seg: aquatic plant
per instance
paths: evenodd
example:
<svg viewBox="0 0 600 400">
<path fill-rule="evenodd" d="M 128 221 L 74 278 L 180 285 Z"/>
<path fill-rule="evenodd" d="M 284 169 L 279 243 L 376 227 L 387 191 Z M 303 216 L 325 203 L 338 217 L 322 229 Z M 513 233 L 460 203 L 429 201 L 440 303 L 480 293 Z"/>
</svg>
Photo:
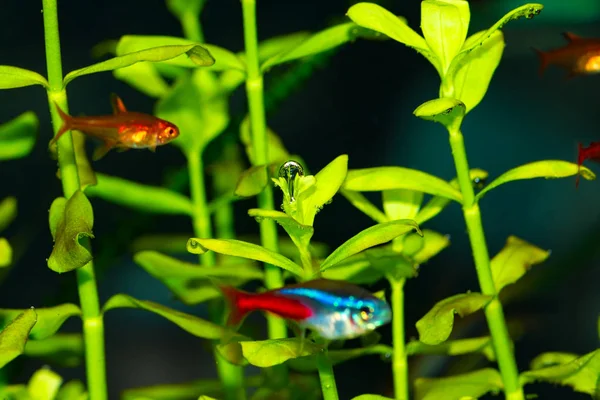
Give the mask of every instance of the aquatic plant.
<svg viewBox="0 0 600 400">
<path fill-rule="evenodd" d="M 395 399 L 409 399 L 408 357 L 419 354 L 459 355 L 478 352 L 499 365 L 449 377 L 416 379 L 414 399 L 477 398 L 487 393 L 504 392 L 507 400 L 525 399 L 523 386 L 536 380 L 565 384 L 580 392 L 597 395 L 600 372 L 600 350 L 583 355 L 546 352 L 532 361 L 531 370 L 519 373 L 499 296 L 503 288 L 518 281 L 530 267 L 547 260 L 549 252 L 517 237 L 509 237 L 504 248 L 491 259 L 488 253 L 479 205 L 483 196 L 498 186 L 515 180 L 570 177 L 579 174 L 590 181 L 596 177 L 589 169 L 561 160 L 537 161 L 511 169 L 480 189 L 489 173 L 469 166 L 461 129 L 464 118 L 479 104 L 501 59 L 505 43 L 500 28 L 512 19 L 533 17 L 542 10 L 541 4 L 527 4 L 508 13 L 490 28 L 467 36 L 470 19 L 469 4 L 462 0 L 422 0 L 421 35 L 410 28 L 406 21 L 374 3 L 357 3 L 348 10 L 347 21 L 312 34 L 301 32 L 257 42 L 256 1 L 242 0 L 245 51 L 238 53 L 205 42 L 200 20 L 204 0 L 166 0 L 167 9 L 180 20 L 185 37 L 127 35 L 96 48 L 115 57 L 63 75 L 56 0 L 43 0 L 47 76 L 12 66 L 0 66 L 0 89 L 39 85 L 46 90 L 55 134 L 62 124 L 56 106 L 68 113 L 67 85 L 82 76 L 111 70 L 115 76 L 156 101 L 155 115 L 177 124 L 182 135 L 172 143 L 184 153 L 185 166 L 160 188 L 97 172 L 88 161 L 81 132 L 67 133 L 50 152 L 58 159 L 58 172 L 64 196 L 54 200 L 49 211 L 49 227 L 55 243 L 47 267 L 58 273 L 75 272 L 80 302 L 23 309 L 0 309 L 0 369 L 20 355 L 41 358 L 63 366 L 73 366 L 85 359 L 87 382 L 64 382 L 60 376 L 46 367 L 36 371 L 27 384 L 0 383 L 1 398 L 30 399 L 107 399 L 103 316 L 109 311 L 132 307 L 159 315 L 193 335 L 211 342 L 219 379 L 129 389 L 122 394 L 125 399 L 185 399 L 202 398 L 245 399 L 252 392 L 252 398 L 339 399 L 333 365 L 374 353 L 392 361 Z M 351 156 L 332 154 L 333 160 L 313 175 L 299 156 L 290 154 L 266 120 L 266 107 L 286 96 L 296 81 L 305 78 L 313 63 L 336 48 L 355 39 L 390 39 L 403 43 L 427 58 L 440 76 L 439 96 L 415 109 L 415 116 L 440 123 L 447 130 L 457 176 L 450 182 L 422 171 L 396 166 L 348 169 Z M 348 348 L 314 336 L 290 336 L 284 319 L 267 315 L 268 339 L 261 339 L 225 326 L 221 294 L 214 283 L 239 286 L 256 281 L 267 289 L 281 288 L 288 281 L 306 281 L 320 276 L 368 286 L 386 279 L 391 290 L 393 344 L 383 344 L 375 332 L 362 338 L 360 347 Z M 119 292 L 99 305 L 92 247 L 94 218 L 90 197 L 153 214 L 189 216 L 193 234 L 178 236 L 146 235 L 135 241 L 134 262 L 163 284 L 185 305 L 207 304 L 211 321 Z M 462 207 L 481 291 L 462 293 L 441 300 L 415 324 L 420 338 L 406 343 L 404 312 L 404 285 L 418 274 L 420 267 L 450 244 L 448 236 L 422 227 L 454 201 Z M 331 253 L 313 241 L 315 217 L 339 194 L 376 223 L 353 235 Z M 34 145 L 38 119 L 29 111 L 0 127 L 1 160 L 26 156 Z M 259 240 L 241 240 L 236 234 L 232 208 L 234 201 L 256 197 L 258 207 L 247 211 L 258 222 Z M 457 315 L 465 316 L 482 310 L 486 315 L 490 336 L 449 340 Z M 298 67 L 265 94 L 264 75 L 281 64 L 296 62 Z M 248 116 L 229 115 L 229 96 L 243 84 L 248 100 Z M 0 204 L 0 230 L 4 229 L 16 215 L 16 199 L 7 197 Z M 81 317 L 84 335 L 58 333 L 69 317 Z M 11 245 L 0 238 L 0 273 L 11 264 Z M 184 250 L 198 255 L 198 263 L 187 262 L 174 256 Z M 381 206 L 374 204 L 362 192 L 381 192 Z M 246 376 L 244 366 L 261 367 L 260 375 Z M 276 210 L 274 187 L 282 191 L 281 211 Z M 384 399 L 381 395 L 363 394 L 354 400 Z M 237 130 L 248 161 L 238 154 Z M 188 183 L 190 196 L 182 194 Z M 210 172 L 213 186 L 206 184 Z"/>
</svg>

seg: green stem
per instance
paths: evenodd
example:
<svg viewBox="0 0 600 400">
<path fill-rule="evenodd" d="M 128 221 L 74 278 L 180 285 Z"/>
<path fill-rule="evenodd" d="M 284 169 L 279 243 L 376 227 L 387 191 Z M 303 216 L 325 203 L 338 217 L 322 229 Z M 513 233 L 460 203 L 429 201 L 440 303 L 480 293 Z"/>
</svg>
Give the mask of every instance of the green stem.
<svg viewBox="0 0 600 400">
<path fill-rule="evenodd" d="M 338 400 L 338 394 L 334 374 L 332 365 L 328 357 L 328 353 L 327 349 L 325 349 L 317 354 L 317 365 L 322 391 L 323 396 L 323 400 Z"/>
<path fill-rule="evenodd" d="M 202 31 L 200 27 L 199 19 L 199 15 L 193 12 L 185 12 L 181 17 L 181 22 L 184 35 L 187 39 L 197 42 L 202 43 L 204 42 L 204 37 Z"/>
<path fill-rule="evenodd" d="M 90 398 L 97 400 L 103 400 L 107 399 L 104 333 L 103 317 L 100 309 L 93 263 L 91 261 L 76 271 L 83 325 L 87 381 L 87 385 Z M 63 78 L 57 8 L 57 0 L 43 0 L 43 10 L 44 32 L 48 79 L 49 83 L 48 98 L 53 128 L 55 133 L 60 129 L 62 122 L 55 105 L 59 106 L 68 113 L 68 105 L 66 91 L 63 86 Z M 57 141 L 58 159 L 64 196 L 68 199 L 80 188 L 80 184 L 73 145 L 72 136 L 70 132 Z M 91 250 L 89 239 L 84 244 Z"/>
<path fill-rule="evenodd" d="M 396 400 L 408 400 L 409 387 L 408 379 L 407 356 L 405 346 L 404 315 L 404 295 L 403 290 L 405 279 L 399 280 L 390 280 L 390 284 L 392 289 L 391 299 L 393 316 L 392 323 L 393 345 L 393 362 L 392 366 L 393 370 L 394 387 Z"/>
<path fill-rule="evenodd" d="M 190 188 L 193 207 L 193 223 L 194 233 L 196 237 L 205 238 L 213 238 L 210 216 L 208 212 L 205 189 L 204 168 L 202 158 L 201 151 L 197 150 L 190 150 L 187 154 Z M 244 400 L 246 396 L 244 388 L 244 376 L 242 367 L 230 363 L 221 356 L 215 348 L 214 355 L 219 377 L 222 383 L 226 400 Z M 203 266 L 208 267 L 212 267 L 216 265 L 216 258 L 214 252 L 206 252 L 200 256 L 200 261 Z M 220 315 L 216 304 L 212 301 L 209 305 L 209 311 L 214 322 L 219 322 Z"/>
<path fill-rule="evenodd" d="M 507 329 L 502 307 L 498 297 L 492 275 L 489 256 L 482 224 L 479 206 L 475 201 L 474 192 L 469 173 L 469 168 L 464 143 L 463 136 L 458 127 L 449 129 L 450 137 L 450 143 L 455 164 L 459 186 L 463 196 L 463 212 L 471 245 L 480 287 L 483 294 L 493 296 L 492 300 L 485 308 L 485 313 L 490 331 L 497 360 L 504 384 L 506 398 L 510 400 L 524 400 L 524 394 L 518 378 L 518 370 L 512 349 L 512 342 Z"/>
</svg>

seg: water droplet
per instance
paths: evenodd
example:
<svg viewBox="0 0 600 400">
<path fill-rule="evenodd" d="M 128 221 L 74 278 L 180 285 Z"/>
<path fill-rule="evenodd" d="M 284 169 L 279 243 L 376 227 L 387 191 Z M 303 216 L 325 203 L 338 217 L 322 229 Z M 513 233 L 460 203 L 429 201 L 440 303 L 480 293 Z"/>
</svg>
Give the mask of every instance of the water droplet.
<svg viewBox="0 0 600 400">
<path fill-rule="evenodd" d="M 283 164 L 280 168 L 279 172 L 279 176 L 287 180 L 288 186 L 288 191 L 290 198 L 291 202 L 295 201 L 295 180 L 296 176 L 304 177 L 304 172 L 302 167 L 297 161 L 291 160 Z"/>
<path fill-rule="evenodd" d="M 264 217 L 258 216 L 257 217 L 256 215 L 255 220 L 257 223 L 261 223 L 264 219 Z"/>
<path fill-rule="evenodd" d="M 191 248 L 195 248 L 199 247 L 199 246 L 198 242 L 192 239 L 192 240 L 189 241 L 189 245 Z"/>
</svg>

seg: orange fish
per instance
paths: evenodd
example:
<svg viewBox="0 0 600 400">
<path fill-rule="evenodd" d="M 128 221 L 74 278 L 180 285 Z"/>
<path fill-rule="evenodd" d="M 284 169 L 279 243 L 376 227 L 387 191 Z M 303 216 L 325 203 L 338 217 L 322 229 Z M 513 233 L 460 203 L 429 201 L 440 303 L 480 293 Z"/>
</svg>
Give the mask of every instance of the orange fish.
<svg viewBox="0 0 600 400">
<path fill-rule="evenodd" d="M 55 105 L 64 123 L 50 143 L 51 147 L 66 131 L 77 130 L 87 135 L 101 140 L 104 144 L 96 149 L 93 155 L 93 161 L 98 160 L 114 147 L 123 151 L 132 148 L 147 148 L 154 152 L 157 146 L 166 144 L 178 137 L 179 133 L 178 127 L 171 123 L 148 114 L 128 111 L 122 101 L 117 95 L 113 94 L 111 100 L 114 115 L 79 117 L 68 116 L 56 103 Z"/>
<path fill-rule="evenodd" d="M 596 162 L 600 162 L 600 142 L 591 142 L 588 147 L 583 147 L 581 143 L 578 144 L 578 167 L 580 167 L 586 159 L 589 159 Z M 580 177 L 579 172 L 576 179 L 576 188 L 578 185 Z"/>
<path fill-rule="evenodd" d="M 587 75 L 600 73 L 600 39 L 596 38 L 584 38 L 566 31 L 563 35 L 568 41 L 568 45 L 546 52 L 532 48 L 538 55 L 540 59 L 540 65 L 539 74 L 541 76 L 548 65 L 553 64 L 563 68 L 569 72 L 566 78 L 571 78 L 578 75 Z"/>
</svg>

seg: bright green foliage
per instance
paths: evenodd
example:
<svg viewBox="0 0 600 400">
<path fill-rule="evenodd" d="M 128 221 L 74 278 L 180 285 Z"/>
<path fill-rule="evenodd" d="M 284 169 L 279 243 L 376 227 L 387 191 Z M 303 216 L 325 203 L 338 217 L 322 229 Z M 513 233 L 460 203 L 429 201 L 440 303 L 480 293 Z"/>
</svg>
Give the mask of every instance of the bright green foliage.
<svg viewBox="0 0 600 400">
<path fill-rule="evenodd" d="M 281 164 L 291 157 L 290 155 L 277 134 L 267 127 L 267 139 L 269 151 L 268 160 L 269 164 Z M 254 153 L 251 138 L 250 121 L 247 115 L 240 125 L 240 139 L 245 147 L 248 158 L 252 165 L 256 165 L 257 159 Z"/>
<path fill-rule="evenodd" d="M 546 160 L 529 163 L 512 169 L 504 173 L 490 183 L 480 192 L 476 196 L 477 201 L 483 197 L 486 193 L 500 185 L 512 181 L 539 178 L 551 179 L 568 177 L 580 174 L 585 180 L 594 180 L 596 177 L 594 173 L 586 167 L 578 165 L 574 163 L 558 160 Z"/>
<path fill-rule="evenodd" d="M 262 41 L 258 45 L 258 57 L 260 62 L 263 62 L 280 54 L 287 52 L 296 47 L 310 37 L 312 33 L 307 31 L 304 31 L 268 38 Z"/>
<path fill-rule="evenodd" d="M 10 196 L 3 199 L 0 203 L 0 232 L 6 229 L 13 221 L 17 214 L 17 198 Z"/>
<path fill-rule="evenodd" d="M 392 354 L 393 350 L 390 346 L 379 344 L 376 345 L 359 348 L 336 350 L 328 350 L 328 356 L 333 366 L 334 365 L 353 359 L 368 355 L 378 355 L 388 357 Z M 289 360 L 289 365 L 294 369 L 303 372 L 315 371 L 317 369 L 316 362 L 316 355 L 293 359 Z"/>
<path fill-rule="evenodd" d="M 0 369 L 8 363 L 23 353 L 25 348 L 26 343 L 31 330 L 36 322 L 37 318 L 35 310 L 32 308 L 22 312 L 3 329 L 0 333 Z"/>
<path fill-rule="evenodd" d="M 170 88 L 167 82 L 159 73 L 155 65 L 149 62 L 140 62 L 130 66 L 114 70 L 113 75 L 118 79 L 127 83 L 137 90 L 152 98 L 159 98 L 168 94 Z"/>
<path fill-rule="evenodd" d="M 77 380 L 71 380 L 60 387 L 59 391 L 55 399 L 56 400 L 88 400 L 88 395 L 86 391 L 85 387 L 81 381 Z"/>
<path fill-rule="evenodd" d="M 111 297 L 105 304 L 103 308 L 104 313 L 110 310 L 118 308 L 133 308 L 145 310 L 161 316 L 166 319 L 172 322 L 184 330 L 195 336 L 210 339 L 220 339 L 227 333 L 226 329 L 220 326 L 202 319 L 164 306 L 150 301 L 139 300 L 124 294 L 118 294 Z"/>
<path fill-rule="evenodd" d="M 9 266 L 11 264 L 13 255 L 12 252 L 12 248 L 9 243 L 5 238 L 0 238 L 0 268 L 4 268 Z"/>
<path fill-rule="evenodd" d="M 600 392 L 600 349 L 596 350 L 583 356 L 561 353 L 548 353 L 542 354 L 534 359 L 531 364 L 532 370 L 521 373 L 521 380 L 524 384 L 539 381 L 543 381 L 558 384 L 571 386 L 575 391 L 589 394 L 595 396 Z"/>
<path fill-rule="evenodd" d="M 417 378 L 415 381 L 415 400 L 449 400 L 473 398 L 474 399 L 478 398 L 489 392 L 496 393 L 503 389 L 503 384 L 502 379 L 498 371 L 490 368 L 486 368 L 468 373 L 442 378 Z"/>
<path fill-rule="evenodd" d="M 83 237 L 93 238 L 92 228 L 94 221 L 92 206 L 84 194 L 78 189 L 69 200 L 62 197 L 55 199 L 51 206 L 49 218 L 50 230 L 55 243 L 51 254 L 48 260 L 48 266 L 51 270 L 61 273 L 71 271 L 82 267 L 93 259 L 90 251 L 79 242 Z"/>
<path fill-rule="evenodd" d="M 283 339 L 275 339 L 260 341 L 244 341 L 240 342 L 243 356 L 249 364 L 264 368 L 269 367 L 283 363 L 291 359 L 308 356 L 316 353 L 322 350 L 322 347 L 306 339 L 289 338 Z"/>
<path fill-rule="evenodd" d="M 0 65 L 0 89 L 10 89 L 24 87 L 34 85 L 41 85 L 47 88 L 49 85 L 46 79 L 38 73 L 22 68 L 4 65 Z"/>
<path fill-rule="evenodd" d="M 421 171 L 400 167 L 376 167 L 372 168 L 349 170 L 346 179 L 342 188 L 351 191 L 379 191 L 395 189 L 406 189 L 414 191 L 418 191 L 447 198 L 458 202 L 462 202 L 462 196 L 459 191 L 454 188 L 444 180 Z"/>
<path fill-rule="evenodd" d="M 362 252 L 353 256 L 352 256 L 322 272 L 322 276 L 328 279 L 341 280 L 360 285 L 367 284 L 372 284 L 377 282 L 384 277 L 382 273 L 372 267 L 371 262 L 367 257 L 366 252 Z"/>
<path fill-rule="evenodd" d="M 251 167 L 243 172 L 240 176 L 234 192 L 235 196 L 246 197 L 251 197 L 261 193 L 269 181 L 267 171 L 267 167 L 264 165 L 257 165 Z"/>
<path fill-rule="evenodd" d="M 42 368 L 35 372 L 28 383 L 27 388 L 32 399 L 41 400 L 54 400 L 57 395 L 63 380 L 61 376 L 47 368 Z"/>
<path fill-rule="evenodd" d="M 373 248 L 365 251 L 365 255 L 370 264 L 371 267 L 378 271 L 389 280 L 394 281 L 415 277 L 417 273 L 416 269 L 411 260 L 410 260 L 405 256 L 391 249 L 387 249 Z"/>
<path fill-rule="evenodd" d="M 141 184 L 117 177 L 100 173 L 96 173 L 97 184 L 92 186 L 88 186 L 85 192 L 91 197 L 98 197 L 108 201 L 142 211 L 152 213 L 172 215 L 192 215 L 192 205 L 190 199 L 179 193 L 164 188 Z"/>
<path fill-rule="evenodd" d="M 415 324 L 419 333 L 419 340 L 424 343 L 430 345 L 436 345 L 441 343 L 448 339 L 452 331 L 454 320 L 454 315 L 457 314 L 462 317 L 466 316 L 483 308 L 493 297 L 487 296 L 480 293 L 465 293 L 449 297 L 439 302 L 423 317 Z"/>
<path fill-rule="evenodd" d="M 39 126 L 39 122 L 37 116 L 32 111 L 28 111 L 6 123 L 0 125 L 0 160 L 4 160 L 21 158 L 29 154 L 35 145 L 36 137 Z"/>
<path fill-rule="evenodd" d="M 436 345 L 427 345 L 420 341 L 414 340 L 409 342 L 406 347 L 406 351 L 408 355 L 425 354 L 441 354 L 453 356 L 474 353 L 481 353 L 490 361 L 495 361 L 495 356 L 490 337 L 486 336 L 487 337 L 471 338 L 447 341 Z"/>
<path fill-rule="evenodd" d="M 443 235 L 435 231 L 424 229 L 423 231 L 422 245 L 418 251 L 410 256 L 416 264 L 423 264 L 450 245 L 450 240 L 447 235 Z"/>
<path fill-rule="evenodd" d="M 37 316 L 37 321 L 30 333 L 30 338 L 37 340 L 45 339 L 55 334 L 62 325 L 68 318 L 82 315 L 80 310 L 76 305 L 69 303 L 47 308 L 36 308 L 35 312 Z M 25 311 L 20 309 L 0 309 L 0 327 L 6 326 L 8 322 L 12 320 Z"/>
<path fill-rule="evenodd" d="M 77 168 L 80 184 L 80 190 L 85 191 L 88 186 L 97 184 L 97 178 L 95 172 L 92 168 L 86 152 L 86 135 L 79 131 L 71 131 L 72 136 Z M 60 168 L 57 174 L 60 179 Z"/>
<path fill-rule="evenodd" d="M 418 212 L 423 199 L 423 192 L 400 189 L 394 190 L 384 190 L 382 193 L 383 208 L 386 216 L 391 220 L 404 219 L 414 219 Z"/>
<path fill-rule="evenodd" d="M 463 102 L 454 98 L 443 97 L 425 102 L 414 110 L 413 114 L 418 117 L 427 120 L 439 123 L 447 127 L 449 127 L 460 123 L 465 114 L 466 107 Z"/>
<path fill-rule="evenodd" d="M 385 397 L 380 395 L 370 394 L 364 394 L 353 398 L 352 400 L 394 400 L 391 398 Z"/>
<path fill-rule="evenodd" d="M 166 5 L 169 11 L 174 15 L 180 19 L 184 19 L 188 13 L 197 18 L 203 8 L 205 4 L 205 0 L 166 0 Z"/>
<path fill-rule="evenodd" d="M 498 293 L 506 286 L 515 282 L 523 276 L 532 265 L 538 264 L 546 260 L 550 256 L 550 251 L 543 250 L 514 236 L 510 236 L 507 241 L 504 247 L 491 261 L 491 266 L 494 282 Z"/>
<path fill-rule="evenodd" d="M 187 399 L 196 398 L 204 394 L 208 394 L 217 396 L 222 394 L 221 387 L 221 382 L 217 380 L 197 380 L 191 382 L 172 384 L 157 385 L 146 387 L 125 390 L 121 396 L 121 400 L 132 400 L 147 399 L 160 400 Z"/>
<path fill-rule="evenodd" d="M 340 192 L 353 206 L 378 223 L 388 222 L 388 218 L 385 213 L 373 204 L 361 193 L 357 191 L 352 191 L 341 188 Z"/>
<path fill-rule="evenodd" d="M 66 367 L 74 367 L 80 365 L 83 358 L 84 348 L 83 339 L 81 334 L 56 334 L 42 340 L 28 340 L 23 354 L 28 357 L 38 358 L 55 365 Z"/>
</svg>

